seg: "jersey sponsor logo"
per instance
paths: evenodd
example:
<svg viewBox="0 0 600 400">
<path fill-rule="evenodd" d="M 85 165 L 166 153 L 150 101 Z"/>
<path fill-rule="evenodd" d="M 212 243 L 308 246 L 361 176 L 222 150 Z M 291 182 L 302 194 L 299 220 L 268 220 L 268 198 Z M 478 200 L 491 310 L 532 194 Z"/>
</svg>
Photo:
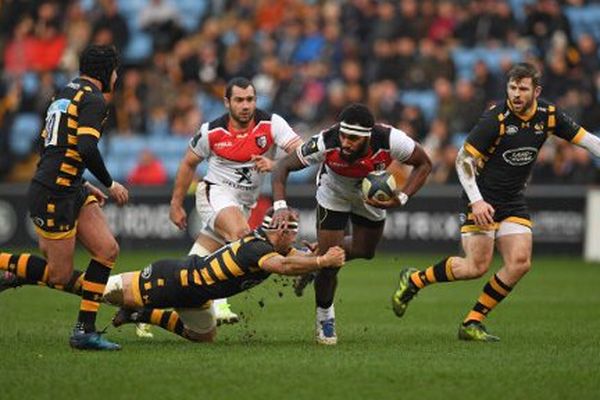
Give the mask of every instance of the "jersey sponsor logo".
<svg viewBox="0 0 600 400">
<path fill-rule="evenodd" d="M 233 147 L 233 143 L 228 141 L 221 141 L 223 142 L 218 142 L 214 145 L 216 149 L 221 148 Z"/>
<path fill-rule="evenodd" d="M 259 148 L 264 149 L 267 145 L 267 140 L 266 136 L 259 136 L 255 138 L 256 143 Z"/>
<path fill-rule="evenodd" d="M 517 133 L 518 133 L 519 129 L 517 126 L 513 125 L 508 125 L 506 129 L 506 134 L 509 135 L 513 135 Z"/>
<path fill-rule="evenodd" d="M 534 132 L 537 136 L 538 135 L 544 134 L 544 129 L 545 127 L 543 122 L 539 122 L 534 125 Z"/>
<path fill-rule="evenodd" d="M 149 279 L 152 273 L 152 264 L 149 265 L 143 269 L 142 274 L 141 272 L 141 277 L 145 279 Z"/>
<path fill-rule="evenodd" d="M 539 149 L 532 147 L 522 147 L 505 151 L 502 155 L 504 160 L 509 164 L 513 166 L 524 166 L 529 164 L 535 160 Z"/>
<path fill-rule="evenodd" d="M 303 157 L 306 157 L 317 152 L 318 152 L 318 137 L 313 137 L 301 147 L 301 152 Z"/>
<path fill-rule="evenodd" d="M 250 167 L 243 167 L 235 170 L 235 174 L 239 176 L 237 184 L 244 183 L 252 184 L 252 171 Z"/>
</svg>

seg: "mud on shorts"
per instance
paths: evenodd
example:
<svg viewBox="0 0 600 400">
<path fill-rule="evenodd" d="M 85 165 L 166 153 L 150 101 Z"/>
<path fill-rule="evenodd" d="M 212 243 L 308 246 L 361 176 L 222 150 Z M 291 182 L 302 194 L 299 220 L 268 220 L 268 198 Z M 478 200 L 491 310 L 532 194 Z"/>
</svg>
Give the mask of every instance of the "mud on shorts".
<svg viewBox="0 0 600 400">
<path fill-rule="evenodd" d="M 63 191 L 53 190 L 32 180 L 27 194 L 28 208 L 30 216 L 35 226 L 35 229 L 39 236 L 49 239 L 63 239 L 70 238 L 76 235 L 78 217 L 83 206 L 97 201 L 96 197 L 90 194 L 86 186 L 82 185 L 71 191 Z"/>
</svg>

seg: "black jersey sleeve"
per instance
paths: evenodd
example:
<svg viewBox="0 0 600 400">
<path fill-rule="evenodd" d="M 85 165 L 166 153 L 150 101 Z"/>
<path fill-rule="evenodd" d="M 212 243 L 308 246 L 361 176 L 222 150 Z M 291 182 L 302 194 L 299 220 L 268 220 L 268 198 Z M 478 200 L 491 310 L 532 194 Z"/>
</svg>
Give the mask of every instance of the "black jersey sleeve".
<svg viewBox="0 0 600 400">
<path fill-rule="evenodd" d="M 107 188 L 111 186 L 113 181 L 107 169 L 100 153 L 97 147 L 98 139 L 91 135 L 82 135 L 78 137 L 77 148 L 87 169 Z"/>
<path fill-rule="evenodd" d="M 490 148 L 499 134 L 499 124 L 500 122 L 498 118 L 499 110 L 497 106 L 486 111 L 475 126 L 470 132 L 465 142 L 465 150 L 475 156 L 480 157 L 486 154 L 489 147 Z"/>
<path fill-rule="evenodd" d="M 243 268 L 251 268 L 262 267 L 262 263 L 267 259 L 278 254 L 271 244 L 264 240 L 255 239 L 241 245 L 237 252 L 236 257 Z"/>
<path fill-rule="evenodd" d="M 561 111 L 562 110 L 556 109 L 556 124 L 555 135 L 563 139 L 577 143 L 577 138 L 579 133 L 583 132 L 581 126 L 571 119 L 568 115 Z"/>
<path fill-rule="evenodd" d="M 102 124 L 106 114 L 106 105 L 103 98 L 99 94 L 86 92 L 82 98 L 78 108 L 78 124 L 77 135 L 89 135 L 94 136 L 99 139 L 101 135 Z"/>
</svg>

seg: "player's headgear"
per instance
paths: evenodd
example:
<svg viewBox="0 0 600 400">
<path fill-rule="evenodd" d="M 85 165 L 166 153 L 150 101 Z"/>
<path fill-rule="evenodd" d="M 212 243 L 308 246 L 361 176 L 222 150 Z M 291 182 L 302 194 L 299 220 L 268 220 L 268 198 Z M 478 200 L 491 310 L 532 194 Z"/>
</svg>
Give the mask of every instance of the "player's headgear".
<svg viewBox="0 0 600 400">
<path fill-rule="evenodd" d="M 340 124 L 340 132 L 351 135 L 354 135 L 366 137 L 370 137 L 372 129 L 375 123 L 374 116 L 365 104 L 353 103 L 343 109 L 339 116 Z"/>
<path fill-rule="evenodd" d="M 79 59 L 80 71 L 81 75 L 86 75 L 99 80 L 102 84 L 102 91 L 106 93 L 111 91 L 110 83 L 112 72 L 118 67 L 119 61 L 117 50 L 114 46 L 90 45 L 84 49 Z"/>
</svg>

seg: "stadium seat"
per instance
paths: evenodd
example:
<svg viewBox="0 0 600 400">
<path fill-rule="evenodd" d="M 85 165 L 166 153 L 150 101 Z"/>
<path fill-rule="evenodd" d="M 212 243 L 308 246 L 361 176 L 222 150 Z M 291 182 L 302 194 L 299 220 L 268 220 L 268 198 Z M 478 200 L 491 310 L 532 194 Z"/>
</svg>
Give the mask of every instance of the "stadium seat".
<svg viewBox="0 0 600 400">
<path fill-rule="evenodd" d="M 34 113 L 21 113 L 16 115 L 10 132 L 10 139 L 9 143 L 11 152 L 18 156 L 23 156 L 27 155 L 32 151 L 33 145 L 41 133 L 42 121 L 38 115 Z"/>
<path fill-rule="evenodd" d="M 21 79 L 23 92 L 25 96 L 29 97 L 36 96 L 40 83 L 38 74 L 35 72 L 27 72 L 23 74 Z"/>
<path fill-rule="evenodd" d="M 146 147 L 146 139 L 139 136 L 112 136 L 107 142 L 107 155 L 112 157 L 125 158 L 133 157 L 135 159 L 140 152 Z"/>
<path fill-rule="evenodd" d="M 152 53 L 153 49 L 153 40 L 150 35 L 140 31 L 137 31 L 132 33 L 124 53 L 124 57 L 126 61 L 131 62 L 142 62 L 150 57 Z"/>
</svg>

